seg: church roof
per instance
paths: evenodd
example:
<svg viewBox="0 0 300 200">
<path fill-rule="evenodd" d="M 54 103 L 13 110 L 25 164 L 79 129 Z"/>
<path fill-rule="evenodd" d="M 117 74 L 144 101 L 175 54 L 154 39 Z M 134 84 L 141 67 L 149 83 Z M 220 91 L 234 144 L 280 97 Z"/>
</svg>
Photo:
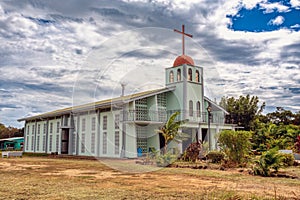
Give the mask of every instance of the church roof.
<svg viewBox="0 0 300 200">
<path fill-rule="evenodd" d="M 220 110 L 224 112 L 225 114 L 229 114 L 228 111 L 227 111 L 223 108 L 220 106 L 215 102 L 208 98 L 209 97 L 204 96 L 204 100 L 210 103 L 212 107 L 212 110 Z"/>
<path fill-rule="evenodd" d="M 195 65 L 193 59 L 189 56 L 185 55 L 181 55 L 179 56 L 175 59 L 175 60 L 173 64 L 173 67 L 176 67 L 181 65 L 186 64 L 194 66 Z"/>
<path fill-rule="evenodd" d="M 122 104 L 130 102 L 139 99 L 158 94 L 174 90 L 175 86 L 171 87 L 169 87 L 152 90 L 136 93 L 124 96 L 117 97 L 115 98 L 98 101 L 76 106 L 66 108 L 53 111 L 45 113 L 38 115 L 18 119 L 19 123 L 21 121 L 39 119 L 50 117 L 59 116 L 64 114 L 68 114 L 74 112 L 82 112 L 99 108 L 108 108 L 112 106 L 112 104 Z"/>
</svg>

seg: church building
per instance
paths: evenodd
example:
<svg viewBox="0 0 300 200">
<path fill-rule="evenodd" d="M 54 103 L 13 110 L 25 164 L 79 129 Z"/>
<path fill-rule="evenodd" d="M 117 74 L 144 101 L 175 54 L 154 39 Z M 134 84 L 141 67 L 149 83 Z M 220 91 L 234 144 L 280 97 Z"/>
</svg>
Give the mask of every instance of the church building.
<svg viewBox="0 0 300 200">
<path fill-rule="evenodd" d="M 225 124 L 225 115 L 229 113 L 204 95 L 203 68 L 194 64 L 193 59 L 184 53 L 184 36 L 191 36 L 188 34 L 184 33 L 184 25 L 182 31 L 173 30 L 181 33 L 183 38 L 183 54 L 177 57 L 172 66 L 165 69 L 165 87 L 158 89 L 128 95 L 77 106 L 57 110 L 34 116 L 19 119 L 18 121 L 25 121 L 24 148 L 24 152 L 45 153 L 54 153 L 72 155 L 118 158 L 136 158 L 141 152 L 146 153 L 152 150 L 158 151 L 163 148 L 164 144 L 163 137 L 157 131 L 168 119 L 173 113 L 178 111 L 180 113 L 177 117 L 178 120 L 188 120 L 182 126 L 181 131 L 190 137 L 186 140 L 175 140 L 169 145 L 169 149 L 182 153 L 189 144 L 197 138 L 203 142 L 207 143 L 209 149 L 217 149 L 216 136 L 221 130 L 228 129 L 234 129 L 233 124 Z"/>
</svg>

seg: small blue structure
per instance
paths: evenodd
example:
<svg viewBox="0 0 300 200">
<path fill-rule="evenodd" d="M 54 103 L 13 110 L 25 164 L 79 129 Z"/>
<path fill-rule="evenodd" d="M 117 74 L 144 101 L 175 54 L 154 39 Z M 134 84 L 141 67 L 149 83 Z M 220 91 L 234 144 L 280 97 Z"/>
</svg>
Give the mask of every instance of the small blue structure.
<svg viewBox="0 0 300 200">
<path fill-rule="evenodd" d="M 24 138 L 25 137 L 14 137 L 10 138 L 0 139 L 0 149 L 3 150 L 23 150 Z"/>
<path fill-rule="evenodd" d="M 141 147 L 138 147 L 137 150 L 138 157 L 142 157 L 142 155 L 143 151 Z"/>
</svg>

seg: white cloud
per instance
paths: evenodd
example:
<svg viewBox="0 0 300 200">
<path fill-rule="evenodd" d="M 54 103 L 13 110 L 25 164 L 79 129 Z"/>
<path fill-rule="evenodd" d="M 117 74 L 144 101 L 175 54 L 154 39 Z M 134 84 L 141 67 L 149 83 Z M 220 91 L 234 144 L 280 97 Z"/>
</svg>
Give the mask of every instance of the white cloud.
<svg viewBox="0 0 300 200">
<path fill-rule="evenodd" d="M 245 8 L 251 10 L 249 9 L 253 9 L 256 5 L 267 1 L 268 0 L 243 0 L 241 1 L 240 1 Z"/>
<path fill-rule="evenodd" d="M 120 91 L 119 80 L 128 82 L 126 91 L 137 91 L 141 88 L 150 88 L 154 85 L 164 85 L 164 68 L 172 65 L 175 58 L 180 52 L 180 36 L 172 34 L 172 28 L 179 28 L 184 22 L 188 31 L 195 36 L 192 40 L 186 38 L 187 52 L 191 54 L 197 64 L 204 67 L 207 85 L 212 92 L 216 88 L 210 75 L 224 80 L 224 94 L 237 96 L 246 94 L 257 95 L 269 105 L 293 105 L 293 109 L 300 105 L 291 98 L 282 98 L 294 94 L 285 87 L 299 87 L 298 65 L 300 61 L 295 53 L 300 36 L 300 32 L 282 29 L 276 31 L 256 33 L 230 30 L 227 26 L 232 22 L 225 16 L 237 14 L 242 7 L 252 9 L 258 4 L 270 12 L 276 9 L 281 12 L 286 12 L 287 8 L 278 3 L 271 4 L 264 0 L 253 0 L 185 1 L 153 0 L 149 7 L 149 1 L 141 1 L 135 2 L 129 1 L 115 3 L 99 2 L 88 6 L 95 8 L 112 8 L 111 13 L 91 12 L 86 7 L 79 13 L 73 12 L 61 13 L 47 5 L 48 1 L 43 1 L 43 6 L 28 5 L 24 7 L 17 7 L 11 3 L 8 12 L 0 7 L 0 52 L 1 56 L 0 71 L 2 77 L 0 84 L 5 85 L 5 91 L 0 90 L 0 99 L 2 94 L 8 94 L 12 96 L 3 98 L 3 103 L 11 103 L 22 107 L 20 113 L 12 108 L 0 108 L 8 118 L 1 118 L 5 123 L 10 123 L 29 113 L 45 112 L 72 104 L 72 90 L 75 81 L 83 86 L 87 84 L 96 84 L 100 77 L 102 91 L 97 90 L 97 99 L 106 98 L 119 95 Z M 35 18 L 52 19 L 54 23 L 42 24 L 29 18 Z M 269 22 L 276 26 L 284 23 L 284 18 L 280 16 Z M 94 85 L 86 91 L 91 98 L 95 97 Z M 95 59 L 89 60 L 94 51 L 97 46 L 100 53 Z M 162 30 L 142 28 L 150 26 L 168 28 Z M 162 57 L 155 57 L 159 51 L 168 53 Z M 293 6 L 297 5 L 297 1 L 293 1 Z M 132 74 L 138 75 L 134 80 Z M 295 24 L 291 28 L 300 26 Z M 191 42 L 198 42 L 198 46 Z M 77 96 L 82 100 L 89 100 Z"/>
<path fill-rule="evenodd" d="M 291 9 L 289 7 L 277 2 L 275 3 L 261 3 L 259 4 L 262 9 L 265 9 L 265 11 L 263 12 L 267 13 L 271 13 L 275 11 L 282 12 L 287 12 Z"/>
<path fill-rule="evenodd" d="M 276 18 L 269 21 L 268 24 L 269 25 L 274 25 L 278 26 L 284 23 L 285 19 L 283 16 L 277 16 Z"/>
<path fill-rule="evenodd" d="M 290 0 L 290 3 L 292 7 L 300 7 L 300 0 Z"/>
<path fill-rule="evenodd" d="M 295 24 L 295 25 L 290 26 L 290 28 L 300 28 L 300 25 L 299 24 Z"/>
</svg>

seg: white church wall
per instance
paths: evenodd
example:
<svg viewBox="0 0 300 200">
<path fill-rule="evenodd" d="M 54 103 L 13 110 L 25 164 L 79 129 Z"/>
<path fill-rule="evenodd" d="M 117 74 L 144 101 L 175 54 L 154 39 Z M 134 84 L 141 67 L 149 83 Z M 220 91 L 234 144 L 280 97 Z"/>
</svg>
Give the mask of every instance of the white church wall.
<svg viewBox="0 0 300 200">
<path fill-rule="evenodd" d="M 35 152 L 40 153 L 45 152 L 45 148 L 43 148 L 44 143 L 43 140 L 45 139 L 44 136 L 44 127 L 45 121 L 40 121 L 38 122 L 37 123 L 36 137 L 35 144 Z"/>
<path fill-rule="evenodd" d="M 61 123 L 61 119 L 62 118 L 58 117 L 57 118 L 49 120 L 48 133 L 48 153 L 50 153 L 55 152 L 60 153 L 60 140 L 61 134 L 60 136 L 61 128 L 60 130 Z"/>
<path fill-rule="evenodd" d="M 74 130 L 72 139 L 73 151 L 73 155 L 76 151 L 79 155 L 86 156 L 97 156 L 98 140 L 99 140 L 98 129 L 99 123 L 98 125 L 98 120 L 96 112 L 90 112 L 82 114 L 81 114 L 74 118 Z"/>
<path fill-rule="evenodd" d="M 133 124 L 126 124 L 126 144 L 124 145 L 126 145 L 125 149 L 126 147 L 125 157 L 132 158 L 137 157 L 137 153 L 136 136 L 136 132 L 135 125 Z"/>
<path fill-rule="evenodd" d="M 25 138 L 25 146 L 24 151 L 27 152 L 33 152 L 33 149 L 31 148 L 34 141 L 33 139 L 32 141 L 32 136 L 34 136 L 33 129 L 34 131 L 35 122 L 28 122 L 26 123 Z"/>
</svg>

